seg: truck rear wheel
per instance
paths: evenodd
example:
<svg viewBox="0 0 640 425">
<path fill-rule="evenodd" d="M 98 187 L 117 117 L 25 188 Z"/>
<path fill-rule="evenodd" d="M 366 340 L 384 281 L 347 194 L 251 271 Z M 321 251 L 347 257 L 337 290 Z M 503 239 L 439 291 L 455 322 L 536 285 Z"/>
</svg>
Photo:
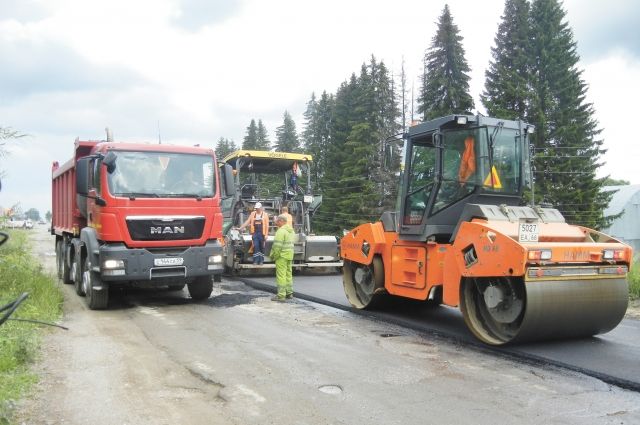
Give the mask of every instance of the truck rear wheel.
<svg viewBox="0 0 640 425">
<path fill-rule="evenodd" d="M 63 272 L 62 268 L 63 264 L 62 265 L 63 258 L 61 253 L 62 247 L 62 240 L 57 240 L 55 246 L 56 259 L 57 275 L 58 279 L 62 279 Z"/>
<path fill-rule="evenodd" d="M 385 298 L 388 296 L 384 288 L 384 266 L 381 258 L 376 256 L 370 265 L 366 265 L 346 260 L 345 259 L 343 267 L 343 283 L 346 296 L 353 307 L 360 309 L 366 309 L 380 307 Z"/>
<path fill-rule="evenodd" d="M 86 295 L 86 301 L 89 309 L 94 310 L 106 309 L 108 302 L 108 288 L 102 281 L 98 273 L 92 271 L 92 265 L 88 254 L 83 263 L 83 288 Z"/>
<path fill-rule="evenodd" d="M 187 284 L 189 295 L 195 300 L 203 300 L 209 298 L 212 292 L 213 284 L 211 276 L 198 276 L 194 281 Z"/>
<path fill-rule="evenodd" d="M 56 259 L 57 263 L 58 275 L 59 279 L 61 279 L 64 284 L 69 284 L 74 283 L 70 275 L 70 268 L 65 260 L 65 245 L 64 240 L 61 239 L 56 242 Z"/>
<path fill-rule="evenodd" d="M 74 284 L 75 291 L 78 296 L 85 296 L 83 281 L 83 268 L 82 257 L 80 253 L 76 253 L 74 257 L 74 261 L 71 270 L 71 274 Z"/>
</svg>

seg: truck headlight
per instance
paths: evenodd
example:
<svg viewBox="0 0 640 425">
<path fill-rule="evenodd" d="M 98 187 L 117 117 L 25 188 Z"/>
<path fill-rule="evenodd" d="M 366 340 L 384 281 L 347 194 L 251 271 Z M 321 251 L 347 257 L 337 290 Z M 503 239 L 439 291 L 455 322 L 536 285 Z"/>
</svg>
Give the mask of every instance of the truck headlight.
<svg viewBox="0 0 640 425">
<path fill-rule="evenodd" d="M 102 268 L 106 270 L 119 269 L 124 269 L 125 267 L 124 260 L 115 260 L 111 259 L 103 262 L 103 266 Z"/>
<path fill-rule="evenodd" d="M 212 264 L 221 263 L 222 261 L 222 255 L 214 255 L 208 257 L 208 264 Z"/>
<path fill-rule="evenodd" d="M 124 260 L 117 260 L 111 259 L 109 260 L 105 260 L 102 265 L 102 274 L 105 276 L 122 276 L 126 274 L 125 265 Z"/>
<path fill-rule="evenodd" d="M 208 267 L 207 265 L 208 270 L 215 270 L 221 268 L 222 259 L 222 255 L 214 255 L 208 257 Z"/>
</svg>

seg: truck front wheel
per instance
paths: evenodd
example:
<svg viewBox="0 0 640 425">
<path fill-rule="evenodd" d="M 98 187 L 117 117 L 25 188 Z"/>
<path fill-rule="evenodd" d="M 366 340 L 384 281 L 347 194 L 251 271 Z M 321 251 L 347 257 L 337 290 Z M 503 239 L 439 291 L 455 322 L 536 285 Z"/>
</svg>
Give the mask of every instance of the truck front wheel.
<svg viewBox="0 0 640 425">
<path fill-rule="evenodd" d="M 103 283 L 99 274 L 93 271 L 90 259 L 91 255 L 87 255 L 83 264 L 83 286 L 86 297 L 86 301 L 89 309 L 94 310 L 106 309 L 108 302 L 108 286 Z"/>
<path fill-rule="evenodd" d="M 194 281 L 187 284 L 189 295 L 195 300 L 203 300 L 209 298 L 212 292 L 213 284 L 211 276 L 198 276 Z"/>
</svg>

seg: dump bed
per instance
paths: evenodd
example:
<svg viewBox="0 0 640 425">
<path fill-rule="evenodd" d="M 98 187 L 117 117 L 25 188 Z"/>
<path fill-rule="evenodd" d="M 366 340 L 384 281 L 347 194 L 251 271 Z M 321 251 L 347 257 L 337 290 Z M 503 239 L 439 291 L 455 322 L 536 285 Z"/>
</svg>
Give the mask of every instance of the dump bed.
<svg viewBox="0 0 640 425">
<path fill-rule="evenodd" d="M 83 157 L 89 155 L 93 147 L 100 142 L 94 141 L 82 141 L 76 140 L 74 147 L 74 156 L 61 166 L 57 162 L 53 162 L 52 171 L 52 234 L 62 235 L 66 233 L 69 234 L 78 235 L 81 228 L 86 225 L 86 220 L 81 214 L 76 201 L 76 164 L 78 159 Z"/>
</svg>

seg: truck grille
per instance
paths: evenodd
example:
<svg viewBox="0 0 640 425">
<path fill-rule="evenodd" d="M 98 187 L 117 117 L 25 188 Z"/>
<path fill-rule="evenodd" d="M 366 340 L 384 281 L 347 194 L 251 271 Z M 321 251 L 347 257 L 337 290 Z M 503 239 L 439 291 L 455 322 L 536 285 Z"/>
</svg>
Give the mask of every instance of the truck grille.
<svg viewBox="0 0 640 425">
<path fill-rule="evenodd" d="M 202 237 L 205 221 L 205 216 L 169 216 L 161 217 L 139 216 L 126 217 L 127 227 L 132 240 L 143 241 L 170 240 L 179 240 L 198 239 Z"/>
</svg>

